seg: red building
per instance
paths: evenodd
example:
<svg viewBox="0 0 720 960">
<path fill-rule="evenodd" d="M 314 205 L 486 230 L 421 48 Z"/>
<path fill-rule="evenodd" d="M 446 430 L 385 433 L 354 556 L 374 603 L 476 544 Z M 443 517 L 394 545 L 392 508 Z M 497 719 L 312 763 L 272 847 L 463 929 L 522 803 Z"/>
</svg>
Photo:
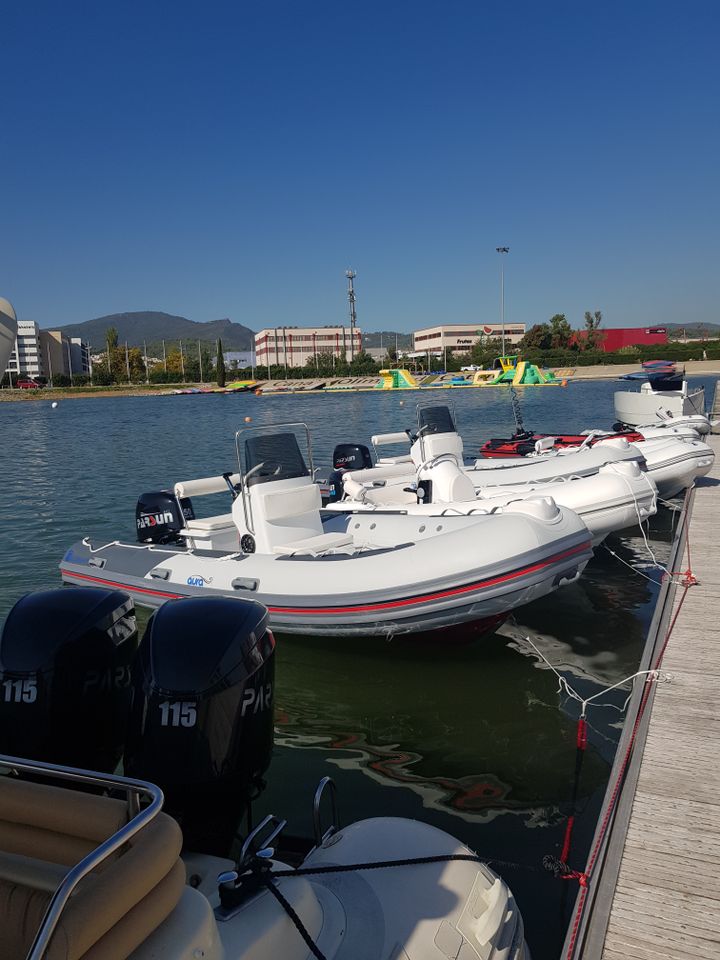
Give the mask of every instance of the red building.
<svg viewBox="0 0 720 960">
<path fill-rule="evenodd" d="M 664 344 L 668 342 L 667 328 L 660 326 L 627 328 L 601 328 L 602 341 L 598 346 L 602 351 L 609 352 L 616 351 L 624 347 L 639 345 L 653 345 Z M 585 331 L 577 331 L 573 339 L 577 342 L 581 342 L 585 336 Z"/>
</svg>

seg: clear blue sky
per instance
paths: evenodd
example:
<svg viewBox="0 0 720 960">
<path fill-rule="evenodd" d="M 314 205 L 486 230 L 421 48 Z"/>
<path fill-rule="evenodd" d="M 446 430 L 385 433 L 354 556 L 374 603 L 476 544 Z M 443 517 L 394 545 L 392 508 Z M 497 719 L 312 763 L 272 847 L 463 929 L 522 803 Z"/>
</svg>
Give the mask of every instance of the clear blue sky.
<svg viewBox="0 0 720 960">
<path fill-rule="evenodd" d="M 226 316 L 248 325 L 332 323 L 346 319 L 345 268 L 356 268 L 357 313 L 361 328 L 407 330 L 437 322 L 489 322 L 499 317 L 499 245 L 506 245 L 506 320 L 534 323 L 562 311 L 578 326 L 586 309 L 603 311 L 607 326 L 719 320 L 720 133 L 718 120 L 719 2 L 446 2 L 227 2 L 30 2 L 5 5 L 0 20 L 2 40 L 0 293 L 14 302 L 18 315 L 46 326 L 80 321 L 111 312 L 158 309 L 204 321 Z"/>
</svg>

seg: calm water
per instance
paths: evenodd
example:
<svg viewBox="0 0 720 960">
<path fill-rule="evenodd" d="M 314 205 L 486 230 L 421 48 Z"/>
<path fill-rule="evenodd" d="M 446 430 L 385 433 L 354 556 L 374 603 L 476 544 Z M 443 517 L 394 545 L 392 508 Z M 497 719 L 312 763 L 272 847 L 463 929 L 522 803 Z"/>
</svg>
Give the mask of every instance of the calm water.
<svg viewBox="0 0 720 960">
<path fill-rule="evenodd" d="M 380 641 L 279 638 L 277 654 L 276 746 L 267 789 L 256 809 L 286 815 L 293 832 L 310 834 L 312 794 L 320 777 L 329 773 L 338 783 L 341 821 L 386 813 L 427 820 L 457 836 L 482 855 L 509 863 L 499 868 L 513 888 L 525 918 L 529 943 L 537 960 L 557 956 L 575 889 L 541 871 L 544 854 L 559 854 L 573 790 L 577 706 L 557 693 L 557 679 L 523 639 L 528 634 L 584 697 L 635 671 L 658 589 L 601 547 L 579 582 L 522 609 L 501 633 L 470 646 L 444 647 Z M 0 622 L 22 592 L 59 585 L 57 565 L 66 547 L 81 535 L 134 539 L 134 505 L 139 492 L 166 487 L 179 480 L 222 473 L 234 467 L 234 433 L 249 415 L 254 425 L 304 419 L 312 429 L 316 464 L 327 468 L 334 443 L 349 439 L 368 443 L 370 434 L 413 427 L 418 393 L 411 392 L 263 397 L 232 395 L 67 400 L 52 411 L 49 401 L 0 403 L 2 549 L 0 553 Z M 622 721 L 623 692 L 590 713 L 590 745 L 583 762 L 571 863 L 584 865 Z M 614 382 L 576 383 L 565 389 L 520 390 L 524 424 L 535 429 L 572 431 L 611 424 Z M 437 391 L 437 401 L 453 400 L 468 454 L 491 435 L 508 435 L 514 426 L 507 389 Z M 624 560 L 655 576 L 636 530 L 608 543 Z M 651 524 L 651 543 L 661 560 L 668 556 L 674 514 L 664 510 Z"/>
</svg>

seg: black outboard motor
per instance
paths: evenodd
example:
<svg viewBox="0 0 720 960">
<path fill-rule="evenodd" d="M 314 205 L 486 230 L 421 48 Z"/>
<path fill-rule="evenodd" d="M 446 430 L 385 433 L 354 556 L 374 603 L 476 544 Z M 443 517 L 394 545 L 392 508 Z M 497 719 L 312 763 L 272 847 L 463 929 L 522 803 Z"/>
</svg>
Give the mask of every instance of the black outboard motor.
<svg viewBox="0 0 720 960">
<path fill-rule="evenodd" d="M 139 643 L 133 601 L 121 591 L 80 587 L 72 587 L 29 594 L 18 601 L 9 613 L 0 638 L 0 753 L 61 764 L 113 773 L 122 755 L 131 698 L 131 664 Z"/>
<path fill-rule="evenodd" d="M 335 446 L 333 454 L 333 469 L 328 479 L 329 493 L 328 502 L 335 502 L 341 500 L 343 495 L 342 477 L 344 473 L 351 470 L 370 469 L 373 465 L 370 450 L 363 444 L 343 443 Z"/>
<path fill-rule="evenodd" d="M 138 500 L 136 510 L 137 539 L 139 543 L 170 544 L 181 542 L 178 532 L 185 526 L 185 521 L 195 519 L 191 498 L 184 498 L 179 501 L 171 491 L 155 491 L 142 494 Z"/>
<path fill-rule="evenodd" d="M 125 757 L 126 774 L 157 783 L 165 792 L 166 810 L 180 822 L 188 849 L 226 856 L 246 807 L 270 761 L 273 741 L 274 637 L 267 627 L 267 609 L 259 603 L 246 599 L 200 597 L 168 601 L 153 614 L 142 640 L 134 675 L 134 701 Z"/>
</svg>

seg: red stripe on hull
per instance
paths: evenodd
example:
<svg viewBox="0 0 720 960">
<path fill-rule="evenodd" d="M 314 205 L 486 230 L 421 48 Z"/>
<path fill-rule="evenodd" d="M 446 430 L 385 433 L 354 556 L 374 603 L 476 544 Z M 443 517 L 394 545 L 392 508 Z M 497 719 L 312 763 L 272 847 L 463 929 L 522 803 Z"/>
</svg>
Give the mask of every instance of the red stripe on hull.
<svg viewBox="0 0 720 960">
<path fill-rule="evenodd" d="M 282 607 L 268 606 L 269 612 L 274 614 L 321 615 L 330 615 L 348 613 L 359 613 L 401 608 L 469 593 L 479 589 L 511 581 L 529 573 L 541 570 L 559 561 L 573 556 L 591 549 L 591 543 L 588 541 L 578 546 L 551 557 L 546 560 L 524 567 L 510 573 L 479 581 L 460 587 L 404 599 L 340 607 Z M 68 572 L 68 576 L 103 585 L 169 599 L 177 599 L 184 595 L 154 590 L 147 588 L 124 585 L 101 578 L 79 573 Z"/>
</svg>

